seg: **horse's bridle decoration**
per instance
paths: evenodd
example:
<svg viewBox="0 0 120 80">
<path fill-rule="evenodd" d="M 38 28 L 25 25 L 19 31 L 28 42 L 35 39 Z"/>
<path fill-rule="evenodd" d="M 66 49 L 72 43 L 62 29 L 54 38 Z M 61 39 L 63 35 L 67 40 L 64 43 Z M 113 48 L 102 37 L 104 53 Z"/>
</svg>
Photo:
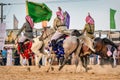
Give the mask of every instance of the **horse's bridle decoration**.
<svg viewBox="0 0 120 80">
<path fill-rule="evenodd" d="M 52 33 L 48 34 L 46 32 L 47 30 L 43 33 L 47 36 L 43 37 L 42 35 L 42 40 L 44 40 L 50 36 L 51 35 L 55 33 L 54 30 Z"/>
</svg>

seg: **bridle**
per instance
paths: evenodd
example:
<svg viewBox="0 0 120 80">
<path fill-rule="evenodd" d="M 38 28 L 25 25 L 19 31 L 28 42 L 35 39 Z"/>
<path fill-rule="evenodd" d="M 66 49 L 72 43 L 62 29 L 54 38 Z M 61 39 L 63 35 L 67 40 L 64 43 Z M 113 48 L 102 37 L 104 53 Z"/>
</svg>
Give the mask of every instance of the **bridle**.
<svg viewBox="0 0 120 80">
<path fill-rule="evenodd" d="M 46 30 L 43 35 L 45 34 L 47 36 L 43 37 L 42 35 L 42 40 L 44 40 L 50 36 L 51 35 L 55 33 L 54 30 L 52 33 L 48 34 L 47 33 L 46 31 L 48 30 Z"/>
</svg>

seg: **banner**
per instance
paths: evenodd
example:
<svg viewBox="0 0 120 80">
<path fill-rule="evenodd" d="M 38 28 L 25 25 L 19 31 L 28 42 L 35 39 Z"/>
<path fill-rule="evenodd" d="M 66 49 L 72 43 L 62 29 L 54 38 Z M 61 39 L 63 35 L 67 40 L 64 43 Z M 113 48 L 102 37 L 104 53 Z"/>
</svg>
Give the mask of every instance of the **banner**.
<svg viewBox="0 0 120 80">
<path fill-rule="evenodd" d="M 5 27 L 6 29 L 6 27 L 5 23 L 0 23 L 0 50 L 3 50 L 3 48 L 5 44 L 6 31 Z"/>
<path fill-rule="evenodd" d="M 115 29 L 116 27 L 114 16 L 115 16 L 116 10 L 110 9 L 110 29 Z"/>
<path fill-rule="evenodd" d="M 66 20 L 65 24 L 67 27 L 67 29 L 69 29 L 70 23 L 70 16 L 68 12 L 66 10 L 66 15 L 65 22 Z"/>
<path fill-rule="evenodd" d="M 28 12 L 28 15 L 31 16 L 32 20 L 33 18 L 33 22 L 37 23 L 43 21 L 49 21 L 50 20 L 52 15 L 52 11 L 48 8 L 46 4 L 42 3 L 38 3 L 30 2 L 26 1 L 27 7 L 28 8 L 25 10 L 29 10 L 25 12 Z"/>
<path fill-rule="evenodd" d="M 13 15 L 13 23 L 14 29 L 18 29 L 18 21 L 15 15 Z"/>
</svg>

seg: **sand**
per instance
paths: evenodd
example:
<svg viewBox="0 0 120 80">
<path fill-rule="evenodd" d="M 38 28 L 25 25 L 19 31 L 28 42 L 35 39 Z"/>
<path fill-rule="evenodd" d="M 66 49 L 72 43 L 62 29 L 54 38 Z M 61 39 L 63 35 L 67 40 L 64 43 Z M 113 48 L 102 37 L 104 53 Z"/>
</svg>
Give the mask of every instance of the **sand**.
<svg viewBox="0 0 120 80">
<path fill-rule="evenodd" d="M 36 66 L 29 66 L 30 70 L 29 72 L 27 67 L 19 66 L 0 66 L 0 80 L 120 80 L 120 65 L 119 65 L 115 68 L 113 68 L 109 65 L 99 66 L 101 65 L 92 65 L 90 66 L 89 64 L 89 68 L 91 68 L 88 72 L 84 72 L 82 68 L 80 66 L 77 70 L 77 72 L 75 72 L 75 66 L 73 65 L 67 65 L 60 71 L 58 71 L 58 66 L 54 66 L 54 70 L 52 71 L 46 72 L 46 71 L 48 67 L 49 66 L 43 66 L 40 68 L 39 68 Z"/>
</svg>

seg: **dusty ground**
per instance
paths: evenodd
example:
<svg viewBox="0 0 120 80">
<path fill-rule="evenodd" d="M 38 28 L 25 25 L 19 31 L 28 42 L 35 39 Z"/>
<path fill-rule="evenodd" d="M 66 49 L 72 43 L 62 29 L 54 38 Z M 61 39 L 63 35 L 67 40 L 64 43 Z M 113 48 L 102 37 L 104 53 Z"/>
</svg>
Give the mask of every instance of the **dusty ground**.
<svg viewBox="0 0 120 80">
<path fill-rule="evenodd" d="M 98 65 L 88 66 L 92 68 L 87 72 L 85 72 L 81 71 L 81 70 L 80 66 L 77 71 L 79 72 L 75 73 L 74 70 L 74 66 L 70 65 L 66 65 L 61 71 L 57 71 L 58 67 L 59 66 L 54 66 L 54 71 L 46 72 L 47 67 L 43 66 L 40 68 L 34 66 L 30 66 L 30 70 L 32 71 L 29 72 L 26 67 L 18 66 L 0 66 L 0 80 L 120 80 L 120 65 L 115 68 L 111 68 L 111 66 L 109 65 L 105 65 L 102 67 Z"/>
</svg>

